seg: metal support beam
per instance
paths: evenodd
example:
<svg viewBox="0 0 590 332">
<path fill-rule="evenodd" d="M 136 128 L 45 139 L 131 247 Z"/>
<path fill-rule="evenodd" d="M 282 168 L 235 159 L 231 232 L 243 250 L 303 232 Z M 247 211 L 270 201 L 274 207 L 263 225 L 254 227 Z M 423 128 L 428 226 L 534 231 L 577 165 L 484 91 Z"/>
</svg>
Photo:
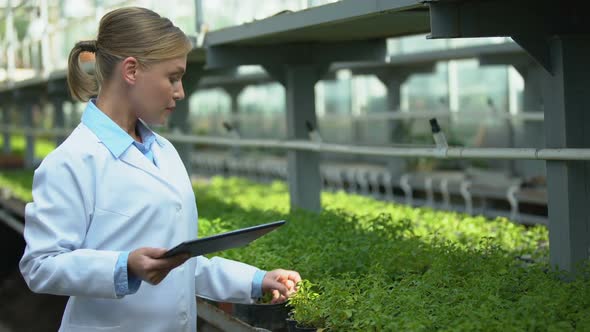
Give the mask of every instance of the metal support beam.
<svg viewBox="0 0 590 332">
<path fill-rule="evenodd" d="M 191 65 L 193 66 L 188 66 L 183 83 L 185 98 L 176 102 L 176 108 L 170 116 L 168 125 L 173 133 L 180 134 L 190 134 L 192 129 L 189 119 L 190 106 L 189 105 L 190 97 L 195 90 L 203 74 L 203 68 L 196 64 Z M 191 157 L 193 148 L 193 144 L 189 143 L 179 143 L 176 147 L 190 177 L 192 169 Z"/>
<path fill-rule="evenodd" d="M 44 77 L 47 77 L 53 69 L 52 57 L 51 50 L 51 45 L 48 31 L 49 29 L 48 17 L 49 13 L 48 14 L 49 9 L 48 0 L 39 0 L 39 19 L 43 27 L 43 32 L 40 41 L 41 68 L 41 72 Z"/>
<path fill-rule="evenodd" d="M 542 111 L 544 108 L 542 83 L 545 78 L 545 70 L 539 65 L 531 61 L 526 64 L 514 65 L 515 69 L 520 73 L 524 80 L 523 103 L 523 107 L 522 111 L 526 113 Z M 545 136 L 544 123 L 540 121 L 525 121 L 522 126 L 522 134 L 519 140 L 519 146 L 542 148 L 546 147 Z M 546 170 L 545 163 L 537 161 L 520 161 L 516 164 L 518 173 L 526 177 L 539 176 L 546 176 Z"/>
<path fill-rule="evenodd" d="M 282 66 L 285 64 L 321 64 L 325 63 L 376 60 L 374 61 L 385 60 L 386 46 L 384 40 L 369 40 L 367 41 L 337 42 L 321 44 L 311 43 L 307 43 L 261 46 L 212 46 L 207 49 L 207 69 L 211 69 L 244 65 L 251 65 L 262 64 L 266 66 Z"/>
<path fill-rule="evenodd" d="M 198 34 L 205 33 L 206 33 L 206 31 L 202 31 L 204 22 L 203 8 L 202 4 L 202 0 L 195 0 L 195 16 L 196 30 L 195 30 Z"/>
<path fill-rule="evenodd" d="M 410 77 L 411 73 L 403 70 L 388 70 L 388 71 L 377 74 L 377 78 L 384 84 L 387 90 L 387 109 L 391 111 L 398 112 L 401 106 L 401 89 L 406 80 Z M 398 142 L 399 144 L 400 134 L 398 130 L 397 130 L 399 122 L 398 121 L 388 120 L 389 126 L 390 142 Z"/>
<path fill-rule="evenodd" d="M 360 61 L 384 61 L 386 52 L 386 44 L 384 39 L 377 40 L 336 42 L 326 43 L 291 43 L 257 46 L 229 45 L 211 46 L 207 48 L 207 69 L 211 69 L 252 64 L 262 65 L 271 76 L 284 85 L 286 91 L 287 115 L 287 135 L 289 139 L 309 140 L 307 122 L 317 129 L 317 122 L 315 108 L 315 84 L 328 70 L 329 64 L 333 62 Z M 320 197 L 321 187 L 321 180 L 319 166 L 319 153 L 315 151 L 290 150 L 288 154 L 288 181 L 292 208 L 300 208 L 312 211 L 320 211 L 321 207 Z"/>
<path fill-rule="evenodd" d="M 515 36 L 539 36 L 563 34 L 589 33 L 590 29 L 584 16 L 588 11 L 589 4 L 584 0 L 568 1 L 536 0 L 485 0 L 458 1 L 450 0 L 421 0 L 421 2 L 428 3 L 430 7 L 430 24 L 432 31 L 430 38 L 449 38 Z"/>
<path fill-rule="evenodd" d="M 47 88 L 49 100 L 53 106 L 53 115 L 54 119 L 53 123 L 53 127 L 57 129 L 65 129 L 65 117 L 63 108 L 63 104 L 69 99 L 69 93 L 66 80 L 61 78 L 55 79 L 51 79 L 52 77 L 50 75 L 50 80 L 48 81 Z M 59 146 L 65 140 L 67 136 L 60 134 L 55 137 L 56 146 Z"/>
<path fill-rule="evenodd" d="M 527 36 L 513 36 L 513 40 L 517 43 L 531 55 L 539 65 L 549 72 L 552 72 L 551 57 L 550 50 L 550 46 L 547 40 L 544 36 L 533 37 Z"/>
<path fill-rule="evenodd" d="M 586 111 L 590 106 L 590 100 L 587 95 L 590 67 L 590 27 L 584 18 L 590 6 L 587 1 L 573 1 L 563 2 L 544 0 L 524 0 L 515 2 L 509 0 L 477 1 L 422 0 L 430 5 L 432 38 L 510 36 L 531 54 L 547 72 L 543 81 L 546 147 L 558 149 L 590 147 L 590 116 Z M 576 271 L 578 264 L 588 260 L 590 252 L 590 164 L 586 161 L 565 161 L 551 160 L 546 162 L 547 173 L 550 252 L 551 265 L 570 272 Z"/>
<path fill-rule="evenodd" d="M 6 7 L 6 12 L 5 21 L 6 25 L 5 32 L 6 50 L 6 54 L 7 60 L 6 61 L 7 69 L 6 67 L 7 79 L 9 81 L 13 81 L 15 73 L 16 67 L 15 57 L 16 53 L 15 47 L 17 42 L 17 36 L 14 24 L 13 0 L 7 0 Z"/>
<path fill-rule="evenodd" d="M 398 112 L 401 108 L 401 90 L 402 86 L 412 74 L 431 73 L 435 71 L 435 62 L 426 64 L 384 68 L 380 70 L 376 73 L 376 77 L 384 84 L 387 90 L 387 109 L 391 111 Z M 400 143 L 403 138 L 403 133 L 400 129 L 400 121 L 388 120 L 388 129 L 390 134 L 389 141 L 393 143 Z M 406 165 L 406 160 L 398 158 L 390 158 L 387 163 L 389 169 L 392 174 L 398 175 L 405 171 Z"/>
<path fill-rule="evenodd" d="M 64 114 L 63 105 L 66 100 L 63 96 L 55 95 L 51 97 L 51 102 L 53 106 L 53 110 L 54 122 L 53 124 L 55 129 L 65 129 L 65 118 Z M 55 137 L 56 147 L 60 145 L 66 138 L 66 136 L 60 134 Z"/>
<path fill-rule="evenodd" d="M 397 113 L 401 108 L 401 90 L 402 86 L 410 76 L 410 72 L 398 68 L 394 70 L 390 70 L 376 75 L 378 79 L 384 84 L 387 90 L 387 109 Z M 392 143 L 400 143 L 403 138 L 403 131 L 401 130 L 400 121 L 390 119 L 388 121 L 389 141 Z M 387 166 L 391 173 L 397 177 L 400 174 L 406 171 L 406 165 L 407 161 L 401 158 L 390 158 L 387 163 Z M 429 66 L 431 70 L 435 66 Z"/>
<path fill-rule="evenodd" d="M 399 72 L 390 72 L 385 73 L 377 74 L 377 78 L 384 84 L 387 90 L 387 106 L 389 110 L 395 111 L 399 111 L 401 103 L 401 88 L 409 76 L 409 73 Z"/>
<path fill-rule="evenodd" d="M 547 74 L 544 82 L 545 106 L 545 130 L 546 144 L 548 148 L 578 148 L 590 146 L 590 100 L 587 93 L 590 80 L 588 74 L 590 70 L 590 34 L 575 36 L 561 36 L 548 39 L 552 58 L 553 74 Z M 575 271 L 578 264 L 588 259 L 590 248 L 590 180 L 590 162 L 574 161 L 547 161 L 548 185 L 548 203 L 550 254 L 551 264 L 567 271 Z"/>
<path fill-rule="evenodd" d="M 327 70 L 329 66 L 313 65 L 307 65 L 288 65 L 284 67 L 282 73 L 277 73 L 277 68 L 267 69 L 277 75 L 284 77 L 284 83 L 286 91 L 287 113 L 287 139 L 296 139 L 309 140 L 307 122 L 317 129 L 317 121 L 315 109 L 315 84 Z M 321 190 L 321 181 L 319 163 L 319 153 L 311 151 L 289 151 L 287 155 L 288 163 L 288 180 L 290 196 L 290 203 L 292 208 L 300 208 L 317 212 L 321 210 L 320 194 Z"/>
<path fill-rule="evenodd" d="M 505 54 L 487 54 L 478 57 L 480 66 L 507 65 L 511 65 L 518 71 L 525 81 L 524 88 L 523 113 L 539 112 L 543 110 L 543 99 L 541 83 L 544 78 L 544 72 L 550 66 L 542 66 L 539 61 L 535 61 L 535 57 L 536 53 L 531 54 L 523 53 L 509 53 Z M 519 128 L 517 131 L 516 146 L 521 147 L 530 147 L 541 148 L 545 147 L 543 121 L 524 121 L 521 126 L 513 119 L 508 119 L 507 125 Z M 544 162 L 525 160 L 527 161 L 515 161 L 514 165 L 516 173 L 527 178 L 535 176 L 544 176 L 546 173 Z M 549 54 L 548 48 L 544 48 L 541 52 Z M 535 49 L 535 45 L 529 45 L 529 50 Z"/>
<path fill-rule="evenodd" d="M 30 133 L 25 133 L 25 149 L 24 164 L 25 168 L 29 169 L 33 169 L 35 166 L 35 136 Z M 34 128 L 33 113 L 33 109 L 35 105 L 34 100 L 28 98 L 22 101 L 22 106 L 23 124 L 25 128 Z"/>
<path fill-rule="evenodd" d="M 234 120 L 232 124 L 235 129 L 239 131 L 240 126 L 238 114 L 239 114 L 239 97 L 243 90 L 244 90 L 245 86 L 241 85 L 231 85 L 227 86 L 222 87 L 230 97 L 230 110 L 233 116 Z"/>
<path fill-rule="evenodd" d="M 14 107 L 14 103 L 13 103 L 11 98 L 6 97 L 6 100 L 4 100 L 2 111 L 3 120 L 3 124 L 11 124 L 11 115 Z M 11 134 L 8 132 L 3 132 L 3 154 L 7 155 L 11 154 L 12 150 L 11 141 Z"/>
<path fill-rule="evenodd" d="M 13 97 L 15 102 L 19 108 L 19 112 L 22 112 L 23 127 L 25 128 L 25 144 L 24 163 L 24 167 L 28 169 L 32 169 L 36 167 L 35 152 L 35 136 L 30 129 L 35 129 L 34 117 L 33 112 L 35 106 L 40 104 L 41 99 L 44 97 L 46 91 L 43 85 L 36 85 L 25 88 L 22 88 L 13 90 Z"/>
</svg>

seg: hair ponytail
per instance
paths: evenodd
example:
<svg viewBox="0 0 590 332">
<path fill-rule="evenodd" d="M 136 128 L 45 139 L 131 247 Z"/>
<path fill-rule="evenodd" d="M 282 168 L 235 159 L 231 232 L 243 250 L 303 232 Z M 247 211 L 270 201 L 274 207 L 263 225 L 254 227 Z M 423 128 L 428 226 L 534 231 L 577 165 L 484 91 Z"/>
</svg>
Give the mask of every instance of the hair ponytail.
<svg viewBox="0 0 590 332">
<path fill-rule="evenodd" d="M 96 40 L 78 42 L 70 53 L 68 61 L 68 84 L 72 97 L 81 101 L 88 101 L 90 97 L 97 95 L 101 86 L 111 78 L 115 67 L 122 59 L 130 56 L 136 58 L 140 65 L 148 66 L 149 64 L 181 56 L 186 56 L 192 48 L 192 43 L 186 35 L 168 19 L 146 8 L 132 7 L 127 7 L 114 10 L 104 15 L 101 20 Z M 80 67 L 79 56 L 84 51 L 95 53 L 95 75 L 89 75 Z"/>
<path fill-rule="evenodd" d="M 74 99 L 81 101 L 87 101 L 98 93 L 98 84 L 95 77 L 85 72 L 81 67 L 79 57 L 82 52 L 88 52 L 95 53 L 97 52 L 96 41 L 79 41 L 74 47 L 69 54 L 68 63 L 67 83 L 71 94 Z"/>
</svg>

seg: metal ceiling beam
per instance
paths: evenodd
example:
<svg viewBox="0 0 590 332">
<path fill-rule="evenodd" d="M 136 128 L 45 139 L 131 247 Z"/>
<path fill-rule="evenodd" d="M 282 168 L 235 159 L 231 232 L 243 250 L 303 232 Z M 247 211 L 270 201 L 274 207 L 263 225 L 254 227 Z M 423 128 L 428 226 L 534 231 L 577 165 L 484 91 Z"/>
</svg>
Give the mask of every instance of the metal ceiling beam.
<svg viewBox="0 0 590 332">
<path fill-rule="evenodd" d="M 209 46 L 216 46 L 229 44 L 238 45 L 264 45 L 294 42 L 361 40 L 390 37 L 413 34 L 424 33 L 428 31 L 428 10 L 416 0 L 345 0 L 301 11 L 284 13 L 254 22 L 210 32 L 206 37 L 205 44 Z"/>
<path fill-rule="evenodd" d="M 302 64 L 328 64 L 333 62 L 350 61 L 385 60 L 386 47 L 385 40 L 375 40 L 344 42 L 322 43 L 290 43 L 274 45 L 250 46 L 230 45 L 232 46 L 212 46 L 208 48 L 207 62 L 206 67 L 208 69 L 231 67 L 243 65 L 256 65 L 260 64 L 267 65 Z"/>
<path fill-rule="evenodd" d="M 431 38 L 451 38 L 486 37 L 525 35 L 537 36 L 542 35 L 590 33 L 590 27 L 586 22 L 586 14 L 590 6 L 587 1 L 581 0 L 562 1 L 548 0 L 472 0 L 468 1 L 462 0 L 422 0 L 422 2 L 429 5 L 430 11 Z M 523 18 L 526 18 L 526 24 L 523 24 Z"/>
<path fill-rule="evenodd" d="M 586 22 L 585 15 L 590 8 L 588 1 L 580 0 L 565 1 L 545 0 L 474 0 L 470 1 L 462 0 L 421 0 L 430 7 L 430 21 L 431 29 L 430 38 L 461 38 L 510 36 L 533 56 L 537 62 L 549 72 L 553 72 L 549 50 L 549 42 L 547 38 L 554 35 L 590 34 L 590 26 Z M 522 23 L 525 18 L 527 23 Z"/>
</svg>

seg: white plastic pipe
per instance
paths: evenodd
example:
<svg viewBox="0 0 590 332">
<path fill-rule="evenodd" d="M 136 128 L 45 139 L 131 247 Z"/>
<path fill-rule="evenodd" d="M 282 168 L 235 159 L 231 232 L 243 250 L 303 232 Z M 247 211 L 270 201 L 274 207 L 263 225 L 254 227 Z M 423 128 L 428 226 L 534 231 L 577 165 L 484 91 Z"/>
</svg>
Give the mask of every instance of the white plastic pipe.
<svg viewBox="0 0 590 332">
<path fill-rule="evenodd" d="M 279 149 L 288 150 L 295 150 L 376 156 L 408 158 L 415 157 L 428 157 L 440 159 L 508 159 L 531 160 L 590 160 L 590 149 L 562 149 L 512 148 L 468 148 L 452 147 L 446 148 L 424 147 L 386 147 L 362 146 L 322 143 L 298 140 L 291 140 L 287 141 L 279 140 L 243 139 L 237 140 L 215 137 L 183 135 L 170 135 L 166 137 L 172 141 L 184 143 L 205 144 L 225 146 L 236 146 Z"/>
<path fill-rule="evenodd" d="M 557 149 L 545 148 L 541 149 L 533 148 L 473 148 L 451 147 L 445 148 L 408 146 L 386 147 L 348 145 L 298 140 L 242 139 L 236 139 L 220 137 L 185 135 L 177 134 L 163 135 L 173 142 L 183 143 L 204 144 L 230 147 L 234 146 L 286 150 L 293 150 L 350 154 L 373 156 L 407 158 L 424 157 L 443 159 L 503 159 L 526 160 L 567 160 L 571 161 L 580 160 L 590 160 L 590 149 L 577 148 Z M 67 134 L 72 131 L 65 129 L 36 129 L 8 126 L 0 126 L 0 132 L 34 134 L 32 135 L 47 134 L 53 135 L 60 134 Z"/>
</svg>

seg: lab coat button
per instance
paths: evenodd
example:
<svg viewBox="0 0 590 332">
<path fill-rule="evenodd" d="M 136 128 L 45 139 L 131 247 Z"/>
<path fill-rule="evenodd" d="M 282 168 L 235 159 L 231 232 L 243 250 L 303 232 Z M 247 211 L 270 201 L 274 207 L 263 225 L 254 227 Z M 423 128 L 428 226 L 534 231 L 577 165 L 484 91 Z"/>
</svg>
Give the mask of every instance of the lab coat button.
<svg viewBox="0 0 590 332">
<path fill-rule="evenodd" d="M 182 209 L 181 205 L 176 205 L 176 209 L 179 213 Z"/>
<path fill-rule="evenodd" d="M 186 321 L 187 320 L 187 316 L 186 312 L 182 312 L 180 315 L 180 317 L 182 321 Z"/>
</svg>

